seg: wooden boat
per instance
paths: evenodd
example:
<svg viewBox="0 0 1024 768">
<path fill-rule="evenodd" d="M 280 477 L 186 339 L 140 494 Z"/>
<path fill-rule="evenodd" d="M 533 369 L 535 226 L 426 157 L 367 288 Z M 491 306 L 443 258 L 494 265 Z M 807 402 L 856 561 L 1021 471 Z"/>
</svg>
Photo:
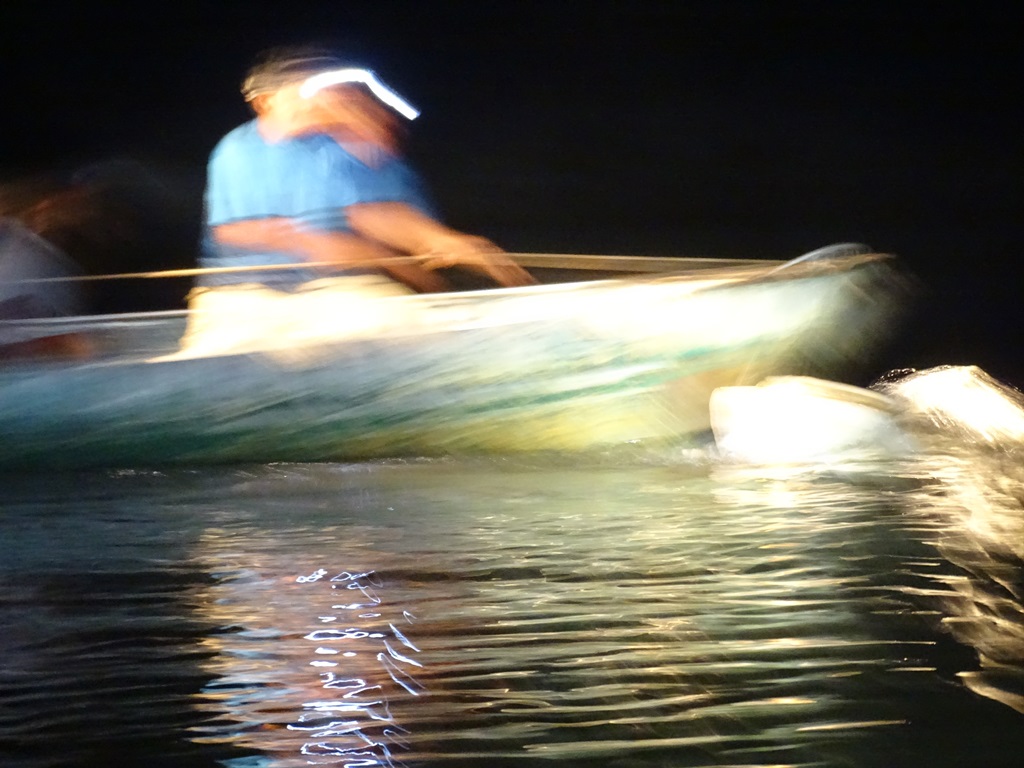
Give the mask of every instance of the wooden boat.
<svg viewBox="0 0 1024 768">
<path fill-rule="evenodd" d="M 276 336 L 261 330 L 236 347 L 195 353 L 178 348 L 190 316 L 187 311 L 6 322 L 6 337 L 69 333 L 86 335 L 96 353 L 85 361 L 12 361 L 0 369 L 0 468 L 116 467 L 241 462 L 299 462 L 491 452 L 604 450 L 627 444 L 665 445 L 684 442 L 709 429 L 708 397 L 717 386 L 752 384 L 774 374 L 836 375 L 863 360 L 891 325 L 905 288 L 890 256 L 839 250 L 839 255 L 790 262 L 597 256 L 521 255 L 515 257 L 542 282 L 536 286 L 377 298 L 373 322 L 347 327 L 344 311 L 329 326 L 318 320 L 316 334 Z"/>
</svg>

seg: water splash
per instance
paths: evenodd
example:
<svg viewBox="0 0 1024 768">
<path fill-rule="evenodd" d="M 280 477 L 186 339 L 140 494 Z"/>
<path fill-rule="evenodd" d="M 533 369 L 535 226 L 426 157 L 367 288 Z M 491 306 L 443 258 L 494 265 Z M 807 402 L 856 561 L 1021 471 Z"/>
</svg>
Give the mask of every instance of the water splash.
<svg viewBox="0 0 1024 768">
<path fill-rule="evenodd" d="M 927 583 L 905 591 L 941 611 L 943 629 L 978 655 L 978 668 L 957 671 L 958 678 L 972 691 L 1024 713 L 1024 395 L 974 366 L 946 366 L 886 376 L 872 392 L 814 380 L 788 378 L 753 387 L 718 392 L 716 435 L 722 455 L 738 462 L 747 476 L 774 481 L 773 504 L 785 503 L 807 479 L 842 468 L 859 483 L 872 474 L 895 474 L 913 484 L 901 486 L 900 503 L 908 520 L 955 570 L 936 568 L 932 563 L 916 574 Z M 857 457 L 876 455 L 900 458 L 899 462 L 856 464 Z"/>
</svg>

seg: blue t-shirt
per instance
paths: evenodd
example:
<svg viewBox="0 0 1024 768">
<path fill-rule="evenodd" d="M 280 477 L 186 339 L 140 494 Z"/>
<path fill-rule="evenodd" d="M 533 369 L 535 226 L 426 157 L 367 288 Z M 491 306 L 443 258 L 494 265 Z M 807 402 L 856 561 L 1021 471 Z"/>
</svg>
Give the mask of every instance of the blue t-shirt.
<svg viewBox="0 0 1024 768">
<path fill-rule="evenodd" d="M 203 267 L 254 266 L 303 262 L 297 255 L 281 252 L 254 251 L 225 245 L 212 239 L 212 227 L 236 221 L 284 216 L 312 229 L 334 232 L 350 231 L 344 208 L 354 204 L 376 202 L 403 202 L 432 215 L 432 210 L 417 174 L 403 161 L 388 155 L 378 164 L 367 165 L 343 149 L 334 139 L 320 133 L 270 143 L 262 136 L 254 119 L 230 132 L 217 144 L 209 160 L 205 200 L 206 222 L 201 261 Z M 221 285 L 253 281 L 281 288 L 324 276 L 311 270 L 278 270 L 252 273 L 244 272 L 205 275 L 200 282 L 204 285 Z"/>
</svg>

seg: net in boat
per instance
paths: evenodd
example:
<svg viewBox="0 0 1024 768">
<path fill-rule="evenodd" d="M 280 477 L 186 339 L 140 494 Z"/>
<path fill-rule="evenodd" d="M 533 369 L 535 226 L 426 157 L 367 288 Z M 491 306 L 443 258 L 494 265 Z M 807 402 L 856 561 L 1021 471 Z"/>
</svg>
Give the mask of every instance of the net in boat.
<svg viewBox="0 0 1024 768">
<path fill-rule="evenodd" d="M 416 323 L 415 305 L 407 302 L 381 302 L 379 299 L 412 295 L 411 291 L 399 283 L 375 274 L 318 280 L 308 283 L 300 291 L 288 292 L 257 285 L 246 285 L 198 290 L 190 298 L 187 324 L 176 357 L 203 357 L 258 352 L 285 355 L 294 350 L 345 339 L 376 337 L 396 328 L 410 327 Z"/>
</svg>

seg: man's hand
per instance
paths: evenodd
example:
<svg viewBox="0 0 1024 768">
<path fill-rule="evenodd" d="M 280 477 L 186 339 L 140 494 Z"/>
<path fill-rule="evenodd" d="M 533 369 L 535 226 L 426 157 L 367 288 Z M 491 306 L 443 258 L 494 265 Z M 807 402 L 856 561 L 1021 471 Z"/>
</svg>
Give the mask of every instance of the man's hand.
<svg viewBox="0 0 1024 768">
<path fill-rule="evenodd" d="M 463 266 L 485 274 L 504 287 L 535 284 L 536 280 L 517 264 L 495 244 L 484 238 L 454 230 L 407 204 L 395 202 L 357 203 L 344 209 L 349 223 L 355 232 L 392 248 L 399 253 L 409 254 L 418 261 L 423 268 L 431 270 L 452 266 Z"/>
<path fill-rule="evenodd" d="M 501 249 L 486 238 L 454 232 L 432 237 L 429 251 L 417 255 L 425 269 L 431 270 L 455 266 L 464 266 L 487 275 L 503 286 L 517 286 L 534 284 L 537 282 L 528 272 L 518 265 Z"/>
</svg>

